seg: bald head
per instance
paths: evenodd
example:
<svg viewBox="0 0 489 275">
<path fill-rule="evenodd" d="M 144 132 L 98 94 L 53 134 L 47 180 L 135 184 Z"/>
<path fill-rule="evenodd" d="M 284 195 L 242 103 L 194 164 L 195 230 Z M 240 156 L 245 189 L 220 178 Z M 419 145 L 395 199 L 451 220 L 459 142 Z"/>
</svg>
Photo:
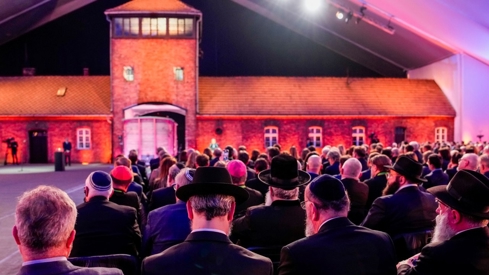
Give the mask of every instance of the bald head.
<svg viewBox="0 0 489 275">
<path fill-rule="evenodd" d="M 463 169 L 467 170 L 471 170 L 476 171 L 478 167 L 478 156 L 474 153 L 468 153 L 464 154 L 459 162 L 459 166 L 458 166 L 457 170 L 463 170 Z"/>
<path fill-rule="evenodd" d="M 317 155 L 312 155 L 308 158 L 307 165 L 307 172 L 317 173 L 318 175 L 322 165 L 321 161 L 321 157 Z"/>
<path fill-rule="evenodd" d="M 362 166 L 359 160 L 355 158 L 348 158 L 350 159 L 346 160 L 342 167 L 341 172 L 342 178 L 348 178 L 359 179 L 361 172 Z"/>
</svg>

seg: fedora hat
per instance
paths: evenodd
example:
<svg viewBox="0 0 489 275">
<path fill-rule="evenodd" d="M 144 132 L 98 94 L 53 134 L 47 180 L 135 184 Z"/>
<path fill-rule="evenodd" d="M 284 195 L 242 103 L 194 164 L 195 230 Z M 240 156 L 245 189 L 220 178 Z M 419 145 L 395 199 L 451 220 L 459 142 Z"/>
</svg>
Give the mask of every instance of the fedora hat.
<svg viewBox="0 0 489 275">
<path fill-rule="evenodd" d="M 286 190 L 291 190 L 299 186 L 305 185 L 311 180 L 311 176 L 307 173 L 301 170 L 298 170 L 297 160 L 293 157 L 285 154 L 281 154 L 274 157 L 271 162 L 270 169 L 264 170 L 257 175 L 260 181 L 270 186 L 280 188 Z"/>
<path fill-rule="evenodd" d="M 421 177 L 422 171 L 423 168 L 421 164 L 409 157 L 405 156 L 400 156 L 397 160 L 392 166 L 388 165 L 384 165 L 384 167 L 391 169 L 413 182 L 416 183 L 423 182 L 427 182 L 427 180 Z"/>
<path fill-rule="evenodd" d="M 477 172 L 469 170 L 459 170 L 454 176 L 448 185 L 442 185 L 429 188 L 428 191 L 444 203 L 452 208 L 468 215 L 486 219 L 489 219 L 489 178 Z"/>
<path fill-rule="evenodd" d="M 196 169 L 191 183 L 181 187 L 176 190 L 176 195 L 181 201 L 186 201 L 191 197 L 195 195 L 215 195 L 213 194 L 229 195 L 234 197 L 237 204 L 244 202 L 248 199 L 249 195 L 246 190 L 233 184 L 230 174 L 226 168 L 218 167 L 199 167 Z"/>
</svg>

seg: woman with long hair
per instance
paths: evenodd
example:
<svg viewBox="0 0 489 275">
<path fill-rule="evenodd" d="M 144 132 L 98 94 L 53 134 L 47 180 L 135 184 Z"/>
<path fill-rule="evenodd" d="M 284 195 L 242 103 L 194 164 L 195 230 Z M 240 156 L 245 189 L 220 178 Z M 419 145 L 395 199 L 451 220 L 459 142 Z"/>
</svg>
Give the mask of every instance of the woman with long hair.
<svg viewBox="0 0 489 275">
<path fill-rule="evenodd" d="M 187 159 L 186 166 L 187 168 L 191 168 L 195 169 L 196 167 L 196 159 L 199 154 L 200 156 L 200 152 L 196 150 L 195 149 L 188 157 L 188 161 Z"/>
<path fill-rule="evenodd" d="M 152 186 L 150 186 L 150 191 L 156 190 L 156 189 L 164 187 L 167 187 L 167 180 L 169 172 L 170 167 L 175 164 L 177 163 L 176 159 L 170 156 L 171 157 L 167 157 L 162 160 L 159 169 L 159 174 L 157 178 L 155 180 Z"/>
</svg>

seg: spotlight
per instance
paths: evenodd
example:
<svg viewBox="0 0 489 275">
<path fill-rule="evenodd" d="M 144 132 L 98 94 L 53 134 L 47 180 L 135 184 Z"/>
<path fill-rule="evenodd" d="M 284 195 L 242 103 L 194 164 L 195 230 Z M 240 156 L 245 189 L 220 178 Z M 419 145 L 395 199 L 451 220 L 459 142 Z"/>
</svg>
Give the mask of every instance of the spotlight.
<svg viewBox="0 0 489 275">
<path fill-rule="evenodd" d="M 336 14 L 336 18 L 340 20 L 342 20 L 344 17 L 344 13 L 341 11 L 337 11 Z"/>
<path fill-rule="evenodd" d="M 350 13 L 349 11 L 345 18 L 345 23 L 347 23 L 352 19 L 353 15 L 353 14 L 350 10 Z"/>
<path fill-rule="evenodd" d="M 305 8 L 309 11 L 313 12 L 317 10 L 318 10 L 321 5 L 321 0 L 305 0 L 304 2 Z"/>
</svg>

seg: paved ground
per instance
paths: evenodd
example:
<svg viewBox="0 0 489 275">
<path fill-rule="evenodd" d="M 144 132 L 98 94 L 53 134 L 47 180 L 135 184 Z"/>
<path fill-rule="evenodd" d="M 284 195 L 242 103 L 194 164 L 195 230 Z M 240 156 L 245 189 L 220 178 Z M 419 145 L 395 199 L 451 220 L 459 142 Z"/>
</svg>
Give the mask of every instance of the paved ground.
<svg viewBox="0 0 489 275">
<path fill-rule="evenodd" d="M 60 172 L 54 172 L 54 164 L 44 165 L 9 166 L 0 166 L 0 275 L 16 274 L 20 267 L 22 262 L 21 257 L 11 234 L 12 227 L 14 223 L 14 214 L 17 198 L 25 191 L 42 184 L 56 186 L 68 193 L 77 205 L 81 203 L 84 195 L 83 190 L 84 182 L 89 173 L 96 170 L 110 171 L 111 166 L 106 164 L 97 164 L 85 165 L 75 164 L 69 167 L 66 167 L 66 171 Z"/>
</svg>

